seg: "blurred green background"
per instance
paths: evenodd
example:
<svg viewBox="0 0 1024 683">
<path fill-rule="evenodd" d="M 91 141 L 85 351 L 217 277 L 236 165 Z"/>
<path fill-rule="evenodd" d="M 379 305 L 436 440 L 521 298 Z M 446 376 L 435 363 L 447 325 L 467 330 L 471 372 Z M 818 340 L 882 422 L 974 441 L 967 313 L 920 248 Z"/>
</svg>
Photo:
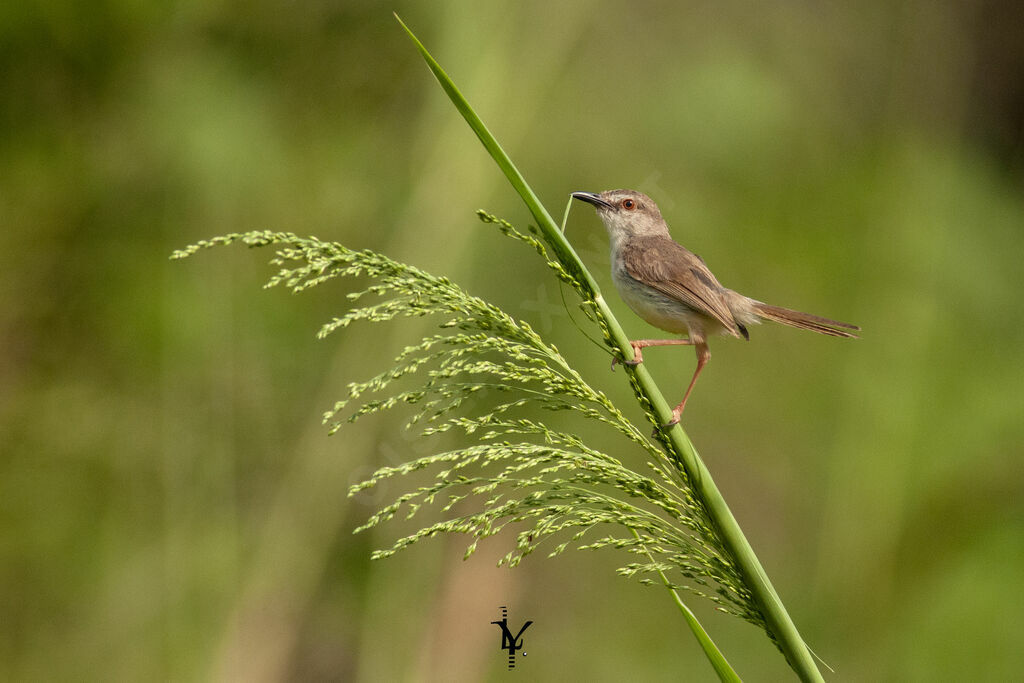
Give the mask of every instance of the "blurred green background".
<svg viewBox="0 0 1024 683">
<path fill-rule="evenodd" d="M 623 376 L 571 326 L 557 287 L 534 255 L 476 221 L 482 207 L 525 227 L 528 214 L 439 88 L 390 14 L 397 10 L 452 75 L 553 213 L 560 216 L 569 191 L 635 187 L 658 200 L 678 240 L 702 255 L 725 284 L 759 299 L 861 324 L 864 338 L 850 343 L 772 326 L 755 328 L 750 344 L 720 338 L 683 421 L 808 642 L 843 681 L 1011 680 L 1024 668 L 1022 621 L 1024 381 L 1024 197 L 1024 13 L 1019 2 L 547 3 L 195 2 L 15 2 L 0 4 L 0 521 L 0 680 L 472 681 L 508 679 L 494 621 L 505 603 L 513 626 L 532 618 L 517 676 L 533 680 L 711 680 L 711 671 L 667 594 L 614 576 L 624 556 L 573 552 L 550 562 L 538 554 L 513 571 L 493 566 L 512 538 L 495 539 L 462 563 L 463 539 L 434 539 L 382 563 L 368 555 L 420 521 L 400 521 L 356 537 L 350 532 L 403 485 L 348 500 L 347 487 L 370 471 L 439 448 L 397 430 L 397 414 L 327 435 L 319 418 L 351 381 L 383 369 L 403 345 L 432 330 L 431 321 L 360 327 L 318 342 L 316 328 L 345 307 L 349 283 L 334 283 L 298 297 L 260 287 L 271 272 L 268 251 L 221 250 L 172 264 L 171 250 L 228 231 L 272 228 L 373 248 L 455 280 L 536 325 L 639 421 Z M 689 600 L 747 681 L 787 680 L 787 667 L 760 631 Z M 575 207 L 567 230 L 636 338 L 656 334 L 621 305 L 610 284 L 605 233 L 589 207 Z M 694 367 L 690 350 L 649 352 L 648 365 L 671 401 Z"/>
</svg>

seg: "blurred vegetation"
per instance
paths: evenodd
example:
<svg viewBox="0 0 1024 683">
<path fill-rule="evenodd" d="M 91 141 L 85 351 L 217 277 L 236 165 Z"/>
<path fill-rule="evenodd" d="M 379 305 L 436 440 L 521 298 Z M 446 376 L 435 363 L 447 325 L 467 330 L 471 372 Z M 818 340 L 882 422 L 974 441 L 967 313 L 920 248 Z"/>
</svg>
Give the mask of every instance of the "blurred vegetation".
<svg viewBox="0 0 1024 683">
<path fill-rule="evenodd" d="M 464 564 L 460 542 L 438 541 L 376 564 L 368 556 L 401 529 L 352 537 L 376 500 L 345 499 L 347 488 L 374 468 L 426 453 L 386 417 L 328 437 L 319 419 L 351 380 L 365 378 L 424 330 L 414 321 L 385 330 L 358 327 L 328 342 L 314 339 L 319 325 L 347 307 L 341 283 L 298 298 L 258 289 L 268 274 L 263 258 L 239 250 L 171 264 L 171 250 L 212 234 L 270 227 L 371 248 L 438 273 L 530 321 L 622 406 L 630 399 L 625 381 L 570 323 L 544 266 L 479 224 L 472 212 L 481 206 L 515 221 L 526 213 L 439 89 L 389 13 L 395 8 L 448 69 L 545 201 L 558 207 L 570 191 L 634 187 L 657 198 L 678 240 L 702 255 L 725 284 L 757 298 L 861 324 L 865 338 L 848 344 L 767 325 L 753 330 L 750 344 L 720 339 L 686 415 L 687 427 L 809 644 L 846 680 L 1008 680 L 1024 667 L 1024 628 L 1011 610 L 1023 600 L 1024 530 L 1022 256 L 1024 249 L 1024 54 L 1021 5 L 1009 2 L 719 3 L 398 3 L 31 3 L 18 0 L 0 5 L 0 338 L 0 678 L 7 680 L 476 680 L 506 676 L 493 619 L 509 603 L 511 622 L 533 619 L 521 672 L 539 680 L 665 680 L 710 675 L 697 646 L 662 589 L 641 589 L 615 576 L 616 557 L 577 552 L 550 562 L 534 556 L 514 571 L 494 567 L 510 540 L 495 539 Z M 783 680 L 788 670 L 755 628 L 696 606 L 706 626 L 747 680 Z M 582 211 L 570 217 L 569 233 L 635 336 L 653 333 L 612 295 L 603 227 Z M 693 354 L 664 349 L 646 359 L 663 389 L 686 386 Z"/>
</svg>

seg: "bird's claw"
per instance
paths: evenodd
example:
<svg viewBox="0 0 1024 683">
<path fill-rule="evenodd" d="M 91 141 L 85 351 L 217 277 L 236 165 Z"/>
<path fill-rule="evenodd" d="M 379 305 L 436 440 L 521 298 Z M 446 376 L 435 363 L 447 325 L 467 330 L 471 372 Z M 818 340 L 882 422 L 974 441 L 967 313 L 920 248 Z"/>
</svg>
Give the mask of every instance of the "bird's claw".
<svg viewBox="0 0 1024 683">
<path fill-rule="evenodd" d="M 617 364 L 621 364 L 627 366 L 634 367 L 642 363 L 642 360 L 635 359 L 631 360 L 623 360 L 615 356 L 612 361 L 611 366 L 611 370 L 614 371 Z"/>
<path fill-rule="evenodd" d="M 665 433 L 680 422 L 682 410 L 674 409 L 672 419 L 668 422 L 654 429 L 652 433 L 652 438 L 657 438 L 659 432 Z"/>
</svg>

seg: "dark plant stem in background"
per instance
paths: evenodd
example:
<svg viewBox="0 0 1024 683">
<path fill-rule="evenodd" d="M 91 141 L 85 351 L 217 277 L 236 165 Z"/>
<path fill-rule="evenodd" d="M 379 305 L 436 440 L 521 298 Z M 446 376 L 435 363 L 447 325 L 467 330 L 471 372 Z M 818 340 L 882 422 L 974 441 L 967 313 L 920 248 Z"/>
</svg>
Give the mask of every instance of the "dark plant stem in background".
<svg viewBox="0 0 1024 683">
<path fill-rule="evenodd" d="M 805 681 L 823 681 L 810 652 L 711 476 L 681 426 L 676 425 L 661 438 L 673 460 L 682 467 L 751 592 L 771 635 L 793 669 Z M 419 50 L 444 90 L 525 203 L 560 263 L 590 291 L 594 308 L 601 318 L 610 339 L 625 360 L 634 356 L 628 338 L 610 310 L 595 281 L 523 177 L 445 72 L 411 31 L 398 19 Z M 642 363 L 629 369 L 633 387 L 656 424 L 665 424 L 671 417 L 671 408 Z"/>
</svg>

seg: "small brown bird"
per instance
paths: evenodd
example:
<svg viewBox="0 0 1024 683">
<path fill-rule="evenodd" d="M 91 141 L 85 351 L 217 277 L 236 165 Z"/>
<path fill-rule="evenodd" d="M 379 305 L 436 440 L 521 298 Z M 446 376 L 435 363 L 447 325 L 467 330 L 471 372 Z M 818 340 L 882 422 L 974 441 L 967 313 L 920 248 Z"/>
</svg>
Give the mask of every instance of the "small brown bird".
<svg viewBox="0 0 1024 683">
<path fill-rule="evenodd" d="M 682 400 L 673 410 L 673 418 L 665 427 L 677 424 L 701 371 L 710 357 L 707 340 L 712 334 L 727 334 L 749 340 L 748 327 L 765 319 L 831 336 L 851 338 L 858 336 L 846 330 L 860 330 L 858 326 L 763 303 L 722 286 L 700 258 L 673 240 L 657 205 L 645 194 L 631 190 L 612 190 L 601 193 L 573 192 L 572 197 L 594 205 L 610 236 L 613 280 L 621 296 L 631 309 L 647 322 L 668 332 L 687 335 L 686 339 L 645 339 L 630 342 L 635 354 L 632 365 L 642 363 L 642 348 L 666 345 L 695 345 L 697 360 L 696 369 Z"/>
</svg>

